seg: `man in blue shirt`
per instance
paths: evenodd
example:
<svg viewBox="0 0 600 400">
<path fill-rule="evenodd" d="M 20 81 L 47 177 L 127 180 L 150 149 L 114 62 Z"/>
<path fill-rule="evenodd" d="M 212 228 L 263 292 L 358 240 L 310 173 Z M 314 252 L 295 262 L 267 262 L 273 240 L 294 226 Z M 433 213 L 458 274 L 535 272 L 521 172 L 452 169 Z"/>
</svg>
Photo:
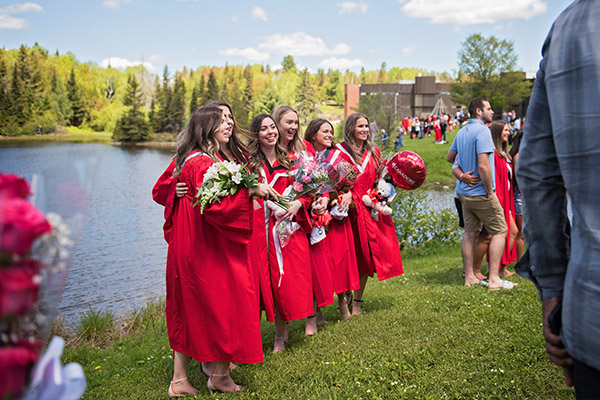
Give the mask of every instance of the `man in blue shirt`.
<svg viewBox="0 0 600 400">
<path fill-rule="evenodd" d="M 600 1 L 578 0 L 571 4 L 556 20 L 543 45 L 541 62 L 532 93 L 517 166 L 517 175 L 523 198 L 524 232 L 529 251 L 515 269 L 519 274 L 532 280 L 538 289 L 542 304 L 543 328 L 546 350 L 551 361 L 563 367 L 567 384 L 574 384 L 577 399 L 600 399 L 600 209 L 598 205 L 600 197 L 598 170 L 600 163 L 600 137 L 598 130 L 600 99 Z M 570 196 L 572 212 L 570 225 L 567 210 L 567 191 Z"/>
<path fill-rule="evenodd" d="M 480 98 L 476 98 L 470 101 L 468 109 L 471 118 L 465 126 L 459 131 L 448 152 L 446 159 L 452 164 L 458 156 L 458 165 L 462 171 L 474 171 L 472 176 L 478 176 L 481 180 L 476 184 L 471 186 L 459 180 L 456 192 L 462 204 L 465 225 L 463 238 L 461 246 L 465 276 L 465 286 L 481 283 L 477 277 L 473 262 L 475 254 L 475 241 L 483 225 L 492 236 L 489 248 L 489 290 L 513 289 L 513 284 L 508 281 L 503 281 L 499 276 L 499 267 L 508 229 L 506 224 L 503 210 L 494 192 L 494 147 L 489 128 L 484 124 L 491 122 L 494 112 L 487 100 Z"/>
</svg>

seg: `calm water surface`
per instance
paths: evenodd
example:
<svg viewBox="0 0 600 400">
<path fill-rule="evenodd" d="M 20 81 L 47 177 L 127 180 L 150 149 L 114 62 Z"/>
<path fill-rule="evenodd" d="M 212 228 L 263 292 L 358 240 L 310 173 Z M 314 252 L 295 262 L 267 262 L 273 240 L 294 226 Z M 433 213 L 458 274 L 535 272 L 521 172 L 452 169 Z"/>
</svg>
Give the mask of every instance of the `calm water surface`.
<svg viewBox="0 0 600 400">
<path fill-rule="evenodd" d="M 55 211 L 68 216 L 79 210 L 86 210 L 85 217 L 75 249 L 72 266 L 66 283 L 59 310 L 69 324 L 77 321 L 79 315 L 90 309 L 111 311 L 117 316 L 123 316 L 145 304 L 149 300 L 165 295 L 165 267 L 167 247 L 162 235 L 163 208 L 152 201 L 151 188 L 171 160 L 173 150 L 152 149 L 133 147 L 118 147 L 104 144 L 50 143 L 36 144 L 0 144 L 0 171 L 22 175 L 33 184 L 36 193 L 33 201 L 43 212 Z M 453 207 L 452 191 L 439 192 L 429 191 L 433 209 Z"/>
<path fill-rule="evenodd" d="M 172 151 L 96 144 L 82 144 L 72 143 L 44 144 L 35 145 L 27 144 L 25 148 L 13 145 L 0 147 L 0 171 L 14 173 L 24 176 L 29 182 L 33 182 L 36 189 L 35 203 L 44 211 L 58 211 L 64 215 L 69 215 L 73 208 L 87 209 L 79 238 L 76 243 L 72 264 L 59 309 L 69 324 L 77 320 L 77 316 L 90 309 L 112 310 L 117 316 L 122 316 L 142 305 L 149 300 L 165 294 L 165 264 L 167 247 L 162 235 L 163 208 L 152 201 L 151 194 L 152 185 L 170 162 Z"/>
</svg>

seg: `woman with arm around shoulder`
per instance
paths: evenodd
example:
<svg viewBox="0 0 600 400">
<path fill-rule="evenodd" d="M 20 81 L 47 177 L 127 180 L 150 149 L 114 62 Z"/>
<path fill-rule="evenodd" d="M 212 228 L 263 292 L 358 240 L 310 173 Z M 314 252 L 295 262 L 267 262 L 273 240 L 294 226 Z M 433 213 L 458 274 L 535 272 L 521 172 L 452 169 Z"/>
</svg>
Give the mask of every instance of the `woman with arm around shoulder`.
<svg viewBox="0 0 600 400">
<path fill-rule="evenodd" d="M 207 387 L 211 393 L 215 390 L 226 392 L 243 390 L 229 376 L 230 362 L 255 363 L 263 361 L 260 327 L 259 303 L 255 281 L 249 262 L 248 245 L 252 232 L 252 221 L 251 196 L 267 196 L 270 190 L 265 184 L 249 189 L 242 188 L 233 195 L 226 196 L 218 203 L 208 205 L 201 215 L 199 208 L 192 208 L 191 201 L 193 196 L 190 192 L 183 198 L 174 200 L 172 233 L 168 249 L 166 279 L 167 284 L 166 313 L 169 341 L 174 353 L 174 368 L 173 379 L 168 388 L 169 397 L 177 397 L 198 391 L 187 381 L 188 366 L 191 358 L 199 362 L 216 362 L 207 382 Z M 219 161 L 218 152 L 229 144 L 232 133 L 232 121 L 224 116 L 222 110 L 216 107 L 203 107 L 195 112 L 179 138 L 178 143 L 174 176 L 189 187 L 198 187 L 202 185 L 204 175 L 210 166 Z"/>
<path fill-rule="evenodd" d="M 380 151 L 374 144 L 367 116 L 361 113 L 352 113 L 345 121 L 343 134 L 344 142 L 337 145 L 346 161 L 350 162 L 359 170 L 359 174 L 351 191 L 341 196 L 340 204 L 349 204 L 352 199 L 356 205 L 356 209 L 350 211 L 349 217 L 353 228 L 360 284 L 360 288 L 354 291 L 352 314 L 356 315 L 361 312 L 362 298 L 368 278 L 377 273 L 378 280 L 383 280 L 402 274 L 403 270 L 400 251 L 395 228 L 391 216 L 380 215 L 380 221 L 375 221 L 371 216 L 370 210 L 363 204 L 362 198 L 370 188 L 374 187 L 379 178 L 376 174 L 381 155 Z"/>
<path fill-rule="evenodd" d="M 292 201 L 288 210 L 281 209 L 276 206 L 265 207 L 271 283 L 276 309 L 275 324 L 274 353 L 284 350 L 288 327 L 286 321 L 306 318 L 313 313 L 312 285 L 311 265 L 305 262 L 309 254 L 309 246 L 307 235 L 310 231 L 310 222 L 307 210 L 310 205 L 310 197 L 303 197 Z M 279 142 L 279 131 L 272 117 L 266 114 L 259 114 L 252 120 L 249 131 L 250 138 L 248 143 L 249 163 L 252 170 L 260 170 L 264 182 L 281 194 L 292 185 L 294 178 L 292 173 L 293 163 L 287 156 L 286 152 Z M 300 229 L 292 234 L 287 245 L 281 247 L 274 223 L 285 219 L 295 221 L 300 225 Z"/>
<path fill-rule="evenodd" d="M 333 218 L 330 222 L 326 237 L 323 241 L 328 249 L 328 263 L 331 269 L 334 293 L 338 294 L 338 303 L 340 314 L 344 320 L 350 319 L 351 315 L 349 311 L 348 297 L 352 290 L 360 289 L 354 241 L 354 237 L 349 219 L 346 217 L 342 219 Z M 334 146 L 334 129 L 330 122 L 324 119 L 317 119 L 310 122 L 305 133 L 305 140 L 312 144 L 316 151 L 326 161 L 335 166 L 342 161 L 341 151 Z M 340 203 L 340 198 L 344 193 L 331 193 L 337 203 Z M 347 196 L 346 203 L 338 205 L 347 211 L 349 196 Z"/>
</svg>

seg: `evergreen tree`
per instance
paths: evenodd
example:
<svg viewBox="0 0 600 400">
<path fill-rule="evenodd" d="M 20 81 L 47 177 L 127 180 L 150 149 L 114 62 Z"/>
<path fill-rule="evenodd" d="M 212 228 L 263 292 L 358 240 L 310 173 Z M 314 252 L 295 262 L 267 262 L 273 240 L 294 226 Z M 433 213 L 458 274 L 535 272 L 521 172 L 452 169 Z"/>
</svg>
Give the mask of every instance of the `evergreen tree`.
<svg viewBox="0 0 600 400">
<path fill-rule="evenodd" d="M 184 82 L 182 78 L 181 74 L 176 74 L 173 92 L 173 96 L 172 107 L 170 115 L 171 123 L 174 129 L 175 130 L 171 132 L 179 132 L 182 130 L 185 123 L 185 119 L 186 103 L 185 98 L 186 90 Z"/>
<path fill-rule="evenodd" d="M 203 106 L 206 102 L 207 101 L 206 90 L 206 85 L 204 76 L 202 73 L 198 86 L 197 98 L 198 104 L 199 106 Z"/>
<path fill-rule="evenodd" d="M 310 73 L 306 67 L 300 74 L 301 79 L 298 87 L 296 100 L 298 105 L 297 107 L 302 124 L 306 126 L 306 125 L 311 118 L 315 110 L 315 103 L 316 91 Z"/>
<path fill-rule="evenodd" d="M 282 62 L 282 66 L 283 72 L 295 72 L 296 68 L 296 64 L 293 57 L 294 56 L 288 55 L 283 58 Z"/>
<path fill-rule="evenodd" d="M 133 74 L 129 74 L 126 93 L 123 101 L 124 105 L 129 106 L 129 109 L 122 118 L 118 120 L 113 137 L 116 140 L 127 142 L 147 140 L 150 136 L 150 127 L 142 110 L 142 94 L 139 83 Z"/>
<path fill-rule="evenodd" d="M 0 135 L 8 135 L 8 117 L 10 108 L 9 95 L 9 88 L 8 84 L 9 80 L 8 71 L 4 57 L 4 52 L 0 50 Z"/>
<path fill-rule="evenodd" d="M 206 101 L 217 100 L 219 100 L 219 90 L 215 75 L 213 71 L 211 70 L 208 78 L 206 94 Z"/>
<path fill-rule="evenodd" d="M 156 75 L 155 80 L 154 89 L 151 101 L 149 116 L 149 122 L 153 132 L 160 132 L 160 120 L 159 122 L 156 109 L 157 105 L 157 99 L 160 95 L 160 91 L 161 89 L 159 79 Z"/>
<path fill-rule="evenodd" d="M 250 121 L 250 114 L 253 108 L 254 97 L 253 82 L 253 76 L 251 68 L 248 64 L 244 70 L 245 87 L 244 88 L 242 100 L 242 105 L 240 113 L 235 115 L 237 120 L 239 124 L 245 127 L 249 125 Z"/>
<path fill-rule="evenodd" d="M 71 120 L 72 112 L 72 107 L 68 95 L 68 93 L 62 81 L 54 70 L 51 77 L 51 91 L 54 95 L 50 102 L 50 107 L 56 119 L 56 122 L 60 125 L 65 125 Z"/>
<path fill-rule="evenodd" d="M 162 132 L 177 132 L 176 128 L 173 124 L 172 116 L 171 115 L 172 111 L 173 93 L 170 85 L 170 81 L 168 67 L 165 65 L 163 72 L 162 86 L 157 96 L 158 110 L 156 113 L 156 124 L 158 128 L 157 131 Z"/>
<path fill-rule="evenodd" d="M 82 124 L 85 117 L 85 109 L 82 98 L 81 92 L 76 80 L 74 69 L 72 67 L 69 80 L 67 82 L 67 90 L 68 98 L 71 104 L 71 114 L 69 123 L 73 126 L 78 126 Z"/>
<path fill-rule="evenodd" d="M 16 62 L 13 66 L 11 85 L 9 96 L 10 108 L 9 114 L 18 127 L 22 127 L 27 120 L 26 109 L 27 103 L 26 105 L 25 86 L 19 74 L 17 63 Z"/>
<path fill-rule="evenodd" d="M 255 109 L 255 114 L 262 113 L 271 114 L 275 107 L 282 103 L 281 98 L 277 92 L 272 88 L 268 88 L 264 93 L 256 104 Z"/>
<path fill-rule="evenodd" d="M 197 109 L 198 107 L 198 85 L 194 85 L 193 89 L 192 90 L 190 102 L 189 107 L 189 113 L 190 117 Z"/>
</svg>

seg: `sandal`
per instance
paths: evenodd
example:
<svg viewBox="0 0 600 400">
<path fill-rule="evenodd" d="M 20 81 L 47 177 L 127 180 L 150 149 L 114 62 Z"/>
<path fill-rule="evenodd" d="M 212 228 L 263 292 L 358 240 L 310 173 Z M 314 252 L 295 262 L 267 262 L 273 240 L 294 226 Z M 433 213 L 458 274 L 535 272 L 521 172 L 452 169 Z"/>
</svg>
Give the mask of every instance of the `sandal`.
<svg viewBox="0 0 600 400">
<path fill-rule="evenodd" d="M 208 379 L 207 384 L 207 388 L 209 391 L 210 395 L 213 395 L 214 391 L 218 391 L 223 393 L 230 392 L 234 392 L 243 391 L 247 388 L 240 386 L 234 383 L 235 387 L 231 390 L 224 390 L 215 386 L 212 381 L 212 377 L 214 376 L 221 377 L 227 377 L 230 375 L 228 374 L 217 374 L 213 373 Z"/>
<path fill-rule="evenodd" d="M 519 284 L 506 280 L 503 280 L 502 286 L 494 287 L 489 286 L 488 289 L 491 291 L 506 290 L 510 290 Z"/>
<path fill-rule="evenodd" d="M 173 388 L 173 385 L 186 380 L 189 378 L 185 377 L 175 381 L 171 381 L 168 388 L 168 394 L 169 398 L 182 397 L 189 394 L 194 394 L 192 393 L 180 393 L 176 392 Z"/>
</svg>

